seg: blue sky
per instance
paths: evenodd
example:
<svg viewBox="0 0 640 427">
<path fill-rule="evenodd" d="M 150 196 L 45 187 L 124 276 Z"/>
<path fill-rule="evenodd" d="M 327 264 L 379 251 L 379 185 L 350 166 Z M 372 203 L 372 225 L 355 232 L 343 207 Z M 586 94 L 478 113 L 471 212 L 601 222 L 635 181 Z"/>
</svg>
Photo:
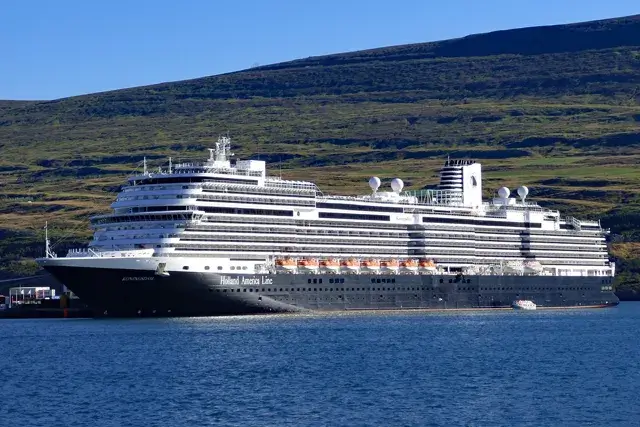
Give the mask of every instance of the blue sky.
<svg viewBox="0 0 640 427">
<path fill-rule="evenodd" d="M 606 18 L 640 13 L 639 0 L 394 0 L 289 0 L 101 0 L 1 0 L 0 5 L 0 45 L 2 49 L 0 72 L 0 99 L 51 99 L 102 91 L 206 76 L 303 57 L 401 44 L 439 40 L 495 30 L 538 25 L 546 25 Z"/>
</svg>

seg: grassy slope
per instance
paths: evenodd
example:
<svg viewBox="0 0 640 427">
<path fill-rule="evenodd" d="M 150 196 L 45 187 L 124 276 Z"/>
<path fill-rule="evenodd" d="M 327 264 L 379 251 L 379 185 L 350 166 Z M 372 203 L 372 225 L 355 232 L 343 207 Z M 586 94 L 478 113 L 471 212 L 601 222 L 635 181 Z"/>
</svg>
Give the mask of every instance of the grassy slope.
<svg viewBox="0 0 640 427">
<path fill-rule="evenodd" d="M 37 254 L 37 237 L 45 220 L 51 221 L 55 238 L 67 233 L 61 229 L 76 229 L 66 241 L 87 237 L 86 216 L 106 210 L 116 188 L 144 156 L 159 164 L 169 155 L 182 160 L 205 156 L 203 151 L 218 133 L 231 132 L 240 157 L 258 157 L 280 165 L 285 177 L 317 180 L 326 192 L 366 191 L 366 178 L 373 174 L 386 178 L 401 176 L 411 189 L 436 183 L 436 170 L 445 155 L 479 158 L 484 163 L 487 196 L 499 186 L 529 185 L 534 199 L 579 216 L 604 218 L 620 242 L 639 240 L 635 212 L 640 212 L 638 196 L 640 149 L 640 16 L 588 23 L 497 32 L 441 42 L 392 47 L 297 60 L 224 75 L 44 102 L 0 101 L 0 228 L 6 231 L 0 243 L 5 269 L 31 268 L 20 259 Z M 638 272 L 633 263 L 626 264 L 628 272 Z M 633 258 L 633 251 L 616 251 Z"/>
</svg>

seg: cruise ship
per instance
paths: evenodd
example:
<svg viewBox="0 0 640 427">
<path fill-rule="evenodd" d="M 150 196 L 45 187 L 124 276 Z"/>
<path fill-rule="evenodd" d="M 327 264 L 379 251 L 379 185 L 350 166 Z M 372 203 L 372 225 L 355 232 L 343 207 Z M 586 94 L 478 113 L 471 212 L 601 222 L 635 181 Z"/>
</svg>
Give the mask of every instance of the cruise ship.
<svg viewBox="0 0 640 427">
<path fill-rule="evenodd" d="M 597 221 L 582 221 L 542 207 L 527 199 L 529 190 L 523 185 L 513 193 L 503 186 L 491 200 L 482 200 L 482 164 L 466 159 L 447 159 L 442 166 L 438 188 L 406 191 L 400 178 L 385 181 L 373 176 L 358 196 L 325 195 L 314 183 L 267 175 L 265 161 L 233 159 L 229 137 L 220 137 L 205 162 L 174 164 L 150 172 L 144 162 L 143 170 L 128 179 L 107 214 L 92 217 L 93 240 L 84 248 L 71 250 L 60 258 L 47 247 L 46 256 L 37 261 L 101 316 L 203 316 L 312 311 L 493 309 L 510 308 L 515 300 L 530 300 L 539 308 L 605 307 L 619 304 L 611 286 L 616 267 L 608 258 L 605 236 L 607 232 Z"/>
</svg>

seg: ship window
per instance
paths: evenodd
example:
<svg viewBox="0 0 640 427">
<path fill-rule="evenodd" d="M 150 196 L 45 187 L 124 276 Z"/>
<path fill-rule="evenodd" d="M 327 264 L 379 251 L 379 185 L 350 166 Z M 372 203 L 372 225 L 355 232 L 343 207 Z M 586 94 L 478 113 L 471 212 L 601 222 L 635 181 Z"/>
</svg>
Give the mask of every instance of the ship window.
<svg viewBox="0 0 640 427">
<path fill-rule="evenodd" d="M 329 280 L 329 283 L 333 283 L 333 279 L 331 277 Z"/>
<path fill-rule="evenodd" d="M 183 270 L 189 270 L 189 266 L 183 266 Z"/>
<path fill-rule="evenodd" d="M 312 281 L 311 279 L 308 279 L 308 280 L 309 285 Z"/>
<path fill-rule="evenodd" d="M 314 288 L 314 291 L 317 291 L 317 288 Z"/>
<path fill-rule="evenodd" d="M 222 270 L 224 268 L 222 266 L 218 266 L 217 268 L 218 270 Z"/>
<path fill-rule="evenodd" d="M 231 270 L 235 270 L 235 266 L 231 266 L 230 269 Z"/>
<path fill-rule="evenodd" d="M 322 279 L 319 279 L 319 283 L 322 284 Z"/>
<path fill-rule="evenodd" d="M 248 267 L 247 266 L 243 266 L 242 268 L 243 270 L 247 270 Z"/>
<path fill-rule="evenodd" d="M 379 279 L 376 280 L 377 283 L 381 283 L 381 280 Z"/>
<path fill-rule="evenodd" d="M 244 292 L 248 291 L 245 289 L 247 288 L 243 289 L 243 293 Z"/>
<path fill-rule="evenodd" d="M 395 278 L 393 278 L 392 280 L 391 278 L 391 283 L 395 283 Z"/>
<path fill-rule="evenodd" d="M 375 279 L 373 277 L 371 280 L 371 283 L 375 283 Z"/>
<path fill-rule="evenodd" d="M 340 281 L 340 283 L 344 283 L 344 278 L 341 278 Z"/>
<path fill-rule="evenodd" d="M 313 281 L 314 285 L 315 284 L 317 283 L 317 279 L 314 278 Z"/>
<path fill-rule="evenodd" d="M 209 270 L 211 268 L 209 266 L 205 266 L 204 268 L 205 270 Z"/>
</svg>

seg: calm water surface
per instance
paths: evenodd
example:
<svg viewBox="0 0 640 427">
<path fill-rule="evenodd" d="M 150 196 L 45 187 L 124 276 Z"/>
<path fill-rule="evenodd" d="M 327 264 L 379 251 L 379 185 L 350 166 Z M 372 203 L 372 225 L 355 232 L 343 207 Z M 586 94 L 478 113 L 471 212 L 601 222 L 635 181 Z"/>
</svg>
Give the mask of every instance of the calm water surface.
<svg viewBox="0 0 640 427">
<path fill-rule="evenodd" d="M 640 303 L 624 303 L 613 309 L 521 312 L 411 313 L 173 319 L 103 320 L 66 319 L 1 321 L 0 345 L 0 426 L 189 426 L 224 425 L 253 426 L 283 425 L 342 426 L 500 426 L 524 425 L 537 426 L 640 426 Z"/>
</svg>

